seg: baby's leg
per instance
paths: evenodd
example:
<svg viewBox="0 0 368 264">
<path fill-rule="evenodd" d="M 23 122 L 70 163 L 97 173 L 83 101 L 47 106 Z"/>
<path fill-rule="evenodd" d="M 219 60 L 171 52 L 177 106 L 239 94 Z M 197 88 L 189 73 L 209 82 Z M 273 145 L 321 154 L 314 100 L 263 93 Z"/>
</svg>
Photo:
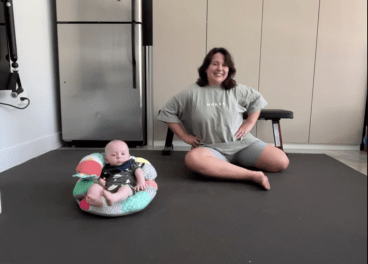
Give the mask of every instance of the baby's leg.
<svg viewBox="0 0 368 264">
<path fill-rule="evenodd" d="M 98 184 L 93 184 L 88 190 L 88 192 L 86 198 L 86 202 L 92 206 L 98 207 L 102 207 L 103 203 L 101 197 L 103 196 L 103 192 L 104 190 L 102 186 Z"/>
<path fill-rule="evenodd" d="M 112 193 L 106 190 L 104 190 L 103 194 L 105 198 L 108 205 L 109 206 L 118 201 L 126 200 L 127 198 L 133 194 L 133 192 L 131 188 L 127 185 L 123 185 L 125 186 L 120 187 L 118 191 L 116 193 Z"/>
</svg>

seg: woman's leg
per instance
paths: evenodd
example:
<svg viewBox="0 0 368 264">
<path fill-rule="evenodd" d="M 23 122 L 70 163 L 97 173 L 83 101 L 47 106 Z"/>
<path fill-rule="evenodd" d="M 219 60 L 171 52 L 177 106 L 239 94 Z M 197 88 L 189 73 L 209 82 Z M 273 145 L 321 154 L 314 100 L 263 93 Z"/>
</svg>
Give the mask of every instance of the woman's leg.
<svg viewBox="0 0 368 264">
<path fill-rule="evenodd" d="M 193 149 L 186 154 L 185 161 L 186 166 L 191 170 L 206 176 L 209 176 L 226 179 L 247 180 L 255 182 L 261 185 L 266 189 L 270 189 L 270 185 L 268 179 L 263 172 L 247 170 L 247 169 L 234 165 L 226 161 L 220 159 L 215 156 L 215 154 L 208 149 L 200 147 Z"/>
<path fill-rule="evenodd" d="M 273 172 L 278 172 L 284 170 L 288 167 L 289 163 L 289 160 L 286 154 L 281 150 L 280 149 L 270 145 L 267 145 L 259 157 L 256 163 L 255 167 L 264 171 Z"/>
</svg>

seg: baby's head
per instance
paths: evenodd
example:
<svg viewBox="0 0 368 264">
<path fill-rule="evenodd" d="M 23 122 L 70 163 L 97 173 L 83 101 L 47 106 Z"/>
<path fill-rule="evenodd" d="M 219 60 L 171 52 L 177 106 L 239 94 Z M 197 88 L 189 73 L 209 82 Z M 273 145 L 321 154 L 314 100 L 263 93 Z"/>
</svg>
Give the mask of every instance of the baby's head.
<svg viewBox="0 0 368 264">
<path fill-rule="evenodd" d="M 115 166 L 120 165 L 129 160 L 130 158 L 129 149 L 126 143 L 120 140 L 113 140 L 106 145 L 105 150 L 105 159 L 108 164 Z"/>
</svg>

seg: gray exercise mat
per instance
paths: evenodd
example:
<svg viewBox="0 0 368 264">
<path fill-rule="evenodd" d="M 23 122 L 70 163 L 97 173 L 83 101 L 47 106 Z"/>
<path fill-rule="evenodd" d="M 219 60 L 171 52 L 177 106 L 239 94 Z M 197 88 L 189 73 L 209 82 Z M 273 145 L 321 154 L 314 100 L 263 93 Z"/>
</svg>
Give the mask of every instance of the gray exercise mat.
<svg viewBox="0 0 368 264">
<path fill-rule="evenodd" d="M 326 155 L 308 154 L 289 154 L 290 167 L 282 173 L 268 173 L 272 190 L 266 191 L 253 183 L 209 179 L 192 173 L 184 167 L 185 152 L 173 152 L 171 156 L 161 156 L 161 151 L 132 150 L 130 154 L 148 159 L 157 170 L 158 194 L 145 210 L 134 215 L 110 218 L 89 214 L 80 210 L 72 195 L 76 179 L 72 177 L 81 158 L 89 154 L 104 150 L 72 149 L 59 149 L 40 156 L 0 174 L 1 209 L 0 222 L 0 263 L 139 263 L 180 264 L 185 263 L 212 264 L 237 263 L 242 264 L 269 263 L 312 264 L 367 263 L 367 177 Z"/>
</svg>

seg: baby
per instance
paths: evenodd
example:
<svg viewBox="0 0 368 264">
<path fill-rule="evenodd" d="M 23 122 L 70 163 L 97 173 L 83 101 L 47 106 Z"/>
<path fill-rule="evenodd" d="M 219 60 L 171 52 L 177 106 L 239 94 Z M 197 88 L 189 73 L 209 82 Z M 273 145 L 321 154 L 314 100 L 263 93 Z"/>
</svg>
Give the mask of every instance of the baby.
<svg viewBox="0 0 368 264">
<path fill-rule="evenodd" d="M 115 140 L 108 143 L 105 148 L 105 160 L 107 164 L 103 167 L 100 178 L 98 179 L 98 183 L 93 184 L 89 189 L 86 198 L 87 203 L 96 207 L 101 207 L 103 204 L 101 197 L 105 197 L 108 206 L 111 206 L 115 202 L 124 200 L 131 196 L 136 192 L 146 189 L 145 181 L 142 169 L 138 165 L 134 160 L 130 158 L 129 149 L 125 142 L 119 140 Z"/>
</svg>

